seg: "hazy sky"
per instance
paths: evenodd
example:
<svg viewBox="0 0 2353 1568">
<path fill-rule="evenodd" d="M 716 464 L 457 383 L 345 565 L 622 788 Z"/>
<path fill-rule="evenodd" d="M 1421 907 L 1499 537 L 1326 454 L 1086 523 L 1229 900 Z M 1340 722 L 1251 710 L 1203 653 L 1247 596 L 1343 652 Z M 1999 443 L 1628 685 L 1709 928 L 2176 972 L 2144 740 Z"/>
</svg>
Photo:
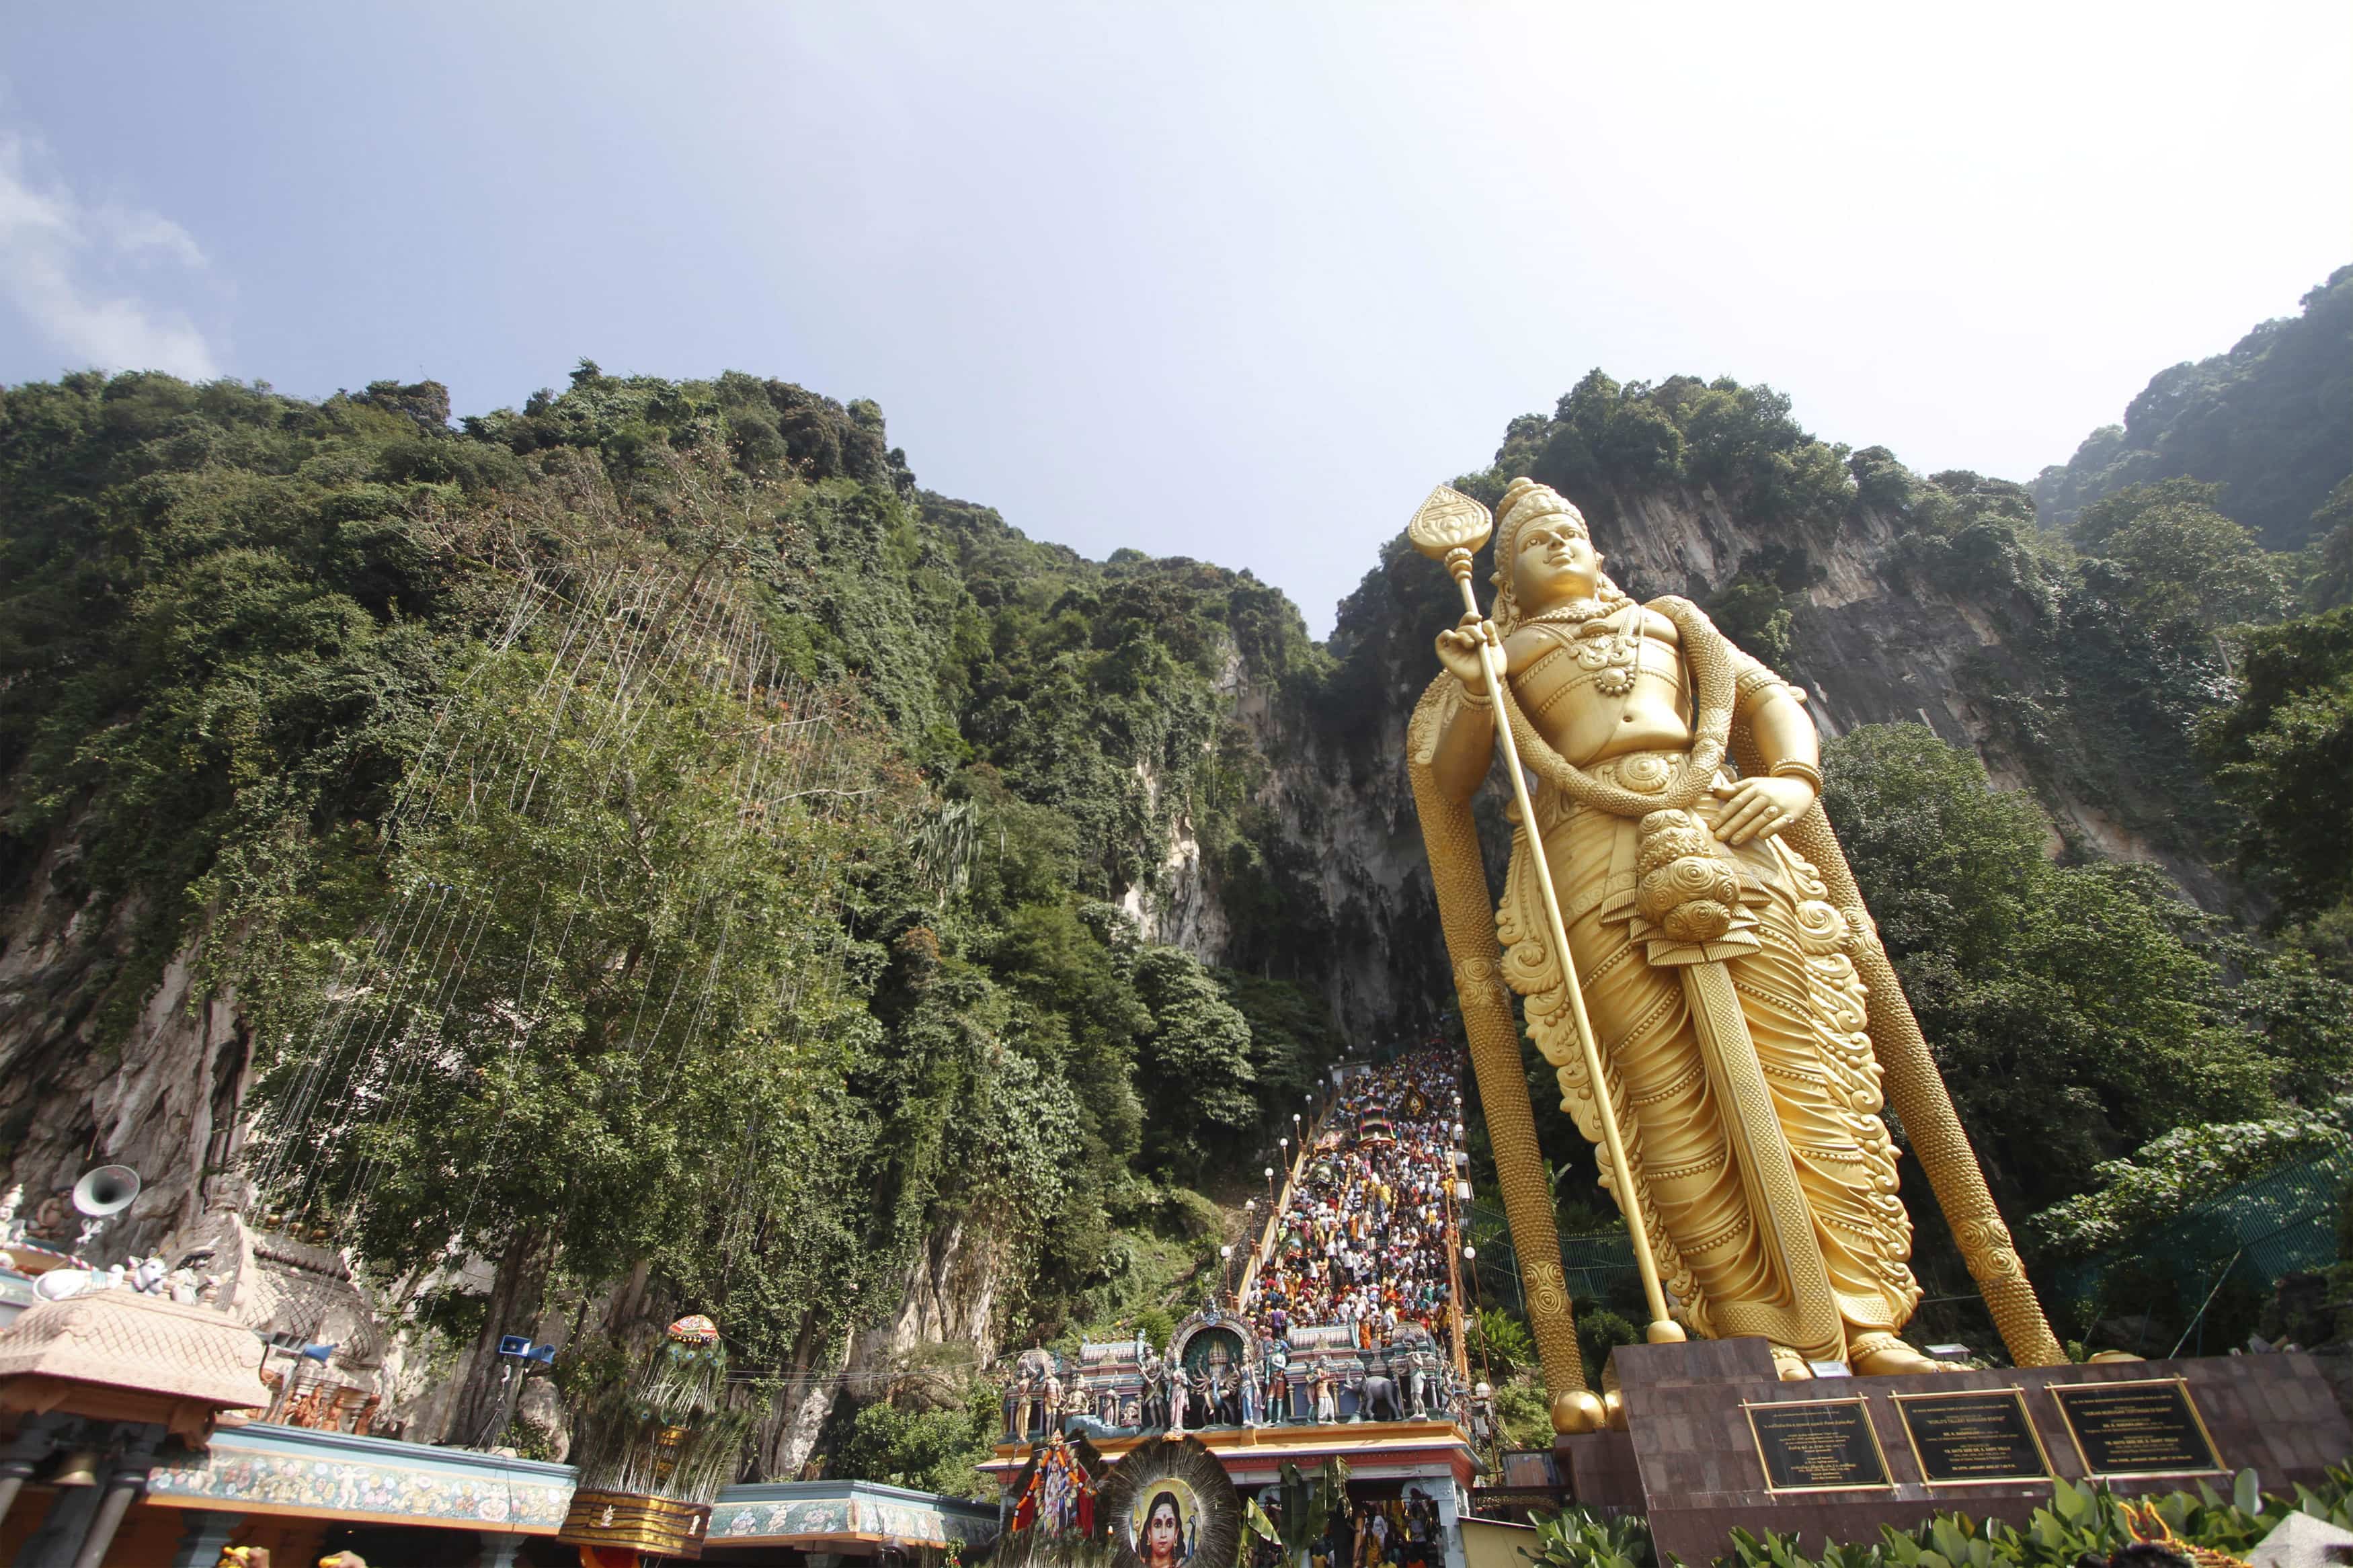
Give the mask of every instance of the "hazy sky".
<svg viewBox="0 0 2353 1568">
<path fill-rule="evenodd" d="M 0 32 L 0 382 L 95 364 L 259 379 L 308 396 L 385 377 L 446 381 L 460 413 L 517 404 L 588 355 L 610 371 L 699 377 L 733 367 L 881 404 L 922 481 L 1098 557 L 1124 544 L 1248 567 L 1291 592 L 1316 631 L 1432 483 L 1487 462 L 1512 415 L 1546 407 L 1594 364 L 1624 380 L 1689 372 L 1772 382 L 1825 438 L 1892 447 L 1907 464 L 2028 478 L 2121 408 L 2158 367 L 2221 350 L 2353 254 L 2353 5 L 1659 6 L 1546 5 L 13 5 Z"/>
</svg>

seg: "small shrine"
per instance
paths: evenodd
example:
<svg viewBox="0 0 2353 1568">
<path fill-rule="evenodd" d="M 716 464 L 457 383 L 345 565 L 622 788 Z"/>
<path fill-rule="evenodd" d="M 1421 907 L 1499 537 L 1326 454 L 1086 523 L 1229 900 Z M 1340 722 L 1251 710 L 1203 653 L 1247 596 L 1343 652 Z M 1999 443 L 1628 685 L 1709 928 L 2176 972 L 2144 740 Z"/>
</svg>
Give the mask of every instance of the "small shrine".
<svg viewBox="0 0 2353 1568">
<path fill-rule="evenodd" d="M 1047 1537 L 1071 1535 L 1090 1537 L 1096 1533 L 1096 1500 L 1109 1466 L 1082 1437 L 1074 1442 L 1058 1432 L 1040 1445 L 1008 1490 L 1011 1510 L 1007 1530 L 1017 1537 L 1031 1532 Z"/>
<path fill-rule="evenodd" d="M 713 1506 L 722 1488 L 735 1478 L 753 1412 L 726 1397 L 727 1360 L 715 1322 L 695 1313 L 670 1323 L 660 1343 L 649 1349 L 628 1380 L 600 1389 L 577 1416 L 575 1443 L 580 1477 L 556 1539 L 580 1548 L 584 1568 L 634 1568 L 640 1557 L 699 1558 Z"/>
</svg>

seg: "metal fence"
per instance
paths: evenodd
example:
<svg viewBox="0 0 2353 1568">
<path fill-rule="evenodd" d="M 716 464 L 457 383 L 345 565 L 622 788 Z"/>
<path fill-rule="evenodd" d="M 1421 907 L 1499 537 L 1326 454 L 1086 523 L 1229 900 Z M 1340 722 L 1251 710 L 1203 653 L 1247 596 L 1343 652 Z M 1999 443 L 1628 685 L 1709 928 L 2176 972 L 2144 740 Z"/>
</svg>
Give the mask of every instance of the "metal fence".
<svg viewBox="0 0 2353 1568">
<path fill-rule="evenodd" d="M 2323 1270 L 2338 1260 L 2337 1226 L 2341 1202 L 2353 1178 L 2353 1154 L 2331 1152 L 2284 1166 L 2222 1190 L 2173 1218 L 2145 1227 L 2109 1249 L 2036 1269 L 2046 1303 L 2096 1303 L 2103 1311 L 2116 1312 L 2136 1304 L 2113 1299 L 2120 1292 L 2172 1296 L 2176 1320 L 2196 1328 L 2205 1306 L 2227 1287 L 2266 1296 L 2284 1275 Z M 1622 1229 L 1560 1237 L 1564 1273 L 1573 1297 L 1605 1300 L 1630 1291 L 1634 1270 L 1630 1240 Z M 1466 1236 L 1477 1246 L 1477 1305 L 1500 1305 L 1525 1315 L 1525 1303 L 1507 1224 L 1500 1208 L 1474 1203 L 1463 1209 Z"/>
<path fill-rule="evenodd" d="M 1479 1305 L 1502 1305 L 1525 1316 L 1525 1309 L 1516 1259 L 1504 1212 L 1494 1206 L 1474 1203 L 1462 1207 L 1465 1237 L 1474 1243 L 1480 1254 L 1476 1262 Z M 1564 1274 L 1572 1299 L 1608 1300 L 1612 1294 L 1612 1284 L 1634 1280 L 1635 1273 L 1630 1237 L 1621 1229 L 1588 1235 L 1564 1235 L 1559 1237 Z"/>
<path fill-rule="evenodd" d="M 2222 1190 L 2172 1218 L 2144 1227 L 2110 1248 L 2047 1268 L 2044 1289 L 2057 1300 L 2096 1304 L 2111 1313 L 2131 1304 L 2115 1300 L 2126 1289 L 2151 1297 L 2170 1293 L 2194 1328 L 2207 1305 L 2227 1286 L 2265 1294 L 2286 1274 L 2323 1270 L 2338 1260 L 2337 1223 L 2343 1196 L 2353 1177 L 2353 1155 L 2331 1152 L 2282 1167 Z"/>
</svg>

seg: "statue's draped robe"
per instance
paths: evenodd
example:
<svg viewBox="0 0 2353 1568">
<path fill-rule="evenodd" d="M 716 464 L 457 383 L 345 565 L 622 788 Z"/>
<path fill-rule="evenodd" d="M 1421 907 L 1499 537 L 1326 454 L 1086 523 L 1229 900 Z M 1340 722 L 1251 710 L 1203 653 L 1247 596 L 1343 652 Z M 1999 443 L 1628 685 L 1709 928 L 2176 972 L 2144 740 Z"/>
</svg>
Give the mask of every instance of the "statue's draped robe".
<svg viewBox="0 0 2353 1568">
<path fill-rule="evenodd" d="M 1695 1331 L 1715 1337 L 1761 1335 L 1813 1359 L 1841 1359 L 1855 1338 L 1899 1329 L 1920 1297 L 1907 1263 L 1910 1241 L 1866 1019 L 1866 992 L 1846 951 L 1851 932 L 1813 867 L 1777 837 L 1734 847 L 1711 838 L 1711 853 L 1736 872 L 1740 896 L 1730 930 L 1709 942 L 1674 941 L 1640 909 L 1639 821 L 1579 804 L 1541 784 L 1533 799 L 1584 996 L 1626 1142 L 1638 1209 L 1680 1313 Z M 1530 1034 L 1558 1073 L 1566 1109 L 1593 1142 L 1602 1135 L 1524 839 L 1518 835 L 1497 920 L 1506 980 L 1525 997 Z M 1611 759 L 1586 772 L 1636 794 L 1666 795 L 1688 763 L 1687 753 L 1645 752 Z M 1743 697 L 1778 679 L 1750 658 L 1730 649 Z M 1692 810 L 1712 827 L 1722 802 L 1710 792 Z"/>
</svg>

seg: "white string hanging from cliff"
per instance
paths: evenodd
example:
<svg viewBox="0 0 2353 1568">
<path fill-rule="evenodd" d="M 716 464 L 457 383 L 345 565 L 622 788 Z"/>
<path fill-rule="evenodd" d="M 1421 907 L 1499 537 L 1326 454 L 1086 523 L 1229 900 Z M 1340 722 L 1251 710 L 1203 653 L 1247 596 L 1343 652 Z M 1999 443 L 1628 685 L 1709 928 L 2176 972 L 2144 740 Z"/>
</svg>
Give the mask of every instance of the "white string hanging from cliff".
<svg viewBox="0 0 2353 1568">
<path fill-rule="evenodd" d="M 500 725 L 451 732 L 452 705 L 445 702 L 423 758 L 409 772 L 385 840 L 390 852 L 430 814 L 475 815 L 482 785 L 506 774 L 508 805 L 526 815 L 545 778 L 548 756 L 581 700 L 596 703 L 590 742 L 612 741 L 650 712 L 641 692 L 691 656 L 686 646 L 723 634 L 731 647 L 717 663 L 730 689 L 743 660 L 747 622 L 732 595 L 709 595 L 701 605 L 683 605 L 678 574 L 604 572 L 570 605 L 538 688 L 554 704 L 544 722 L 521 732 Z M 411 885 L 370 937 L 358 986 L 343 973 L 317 1040 L 256 1173 L 264 1182 L 281 1185 L 290 1161 L 314 1164 L 320 1139 L 348 1124 L 364 1098 L 376 1112 L 400 1113 L 416 1081 L 481 934 L 480 909 L 464 927 L 452 884 Z M 548 597 L 544 583 L 523 583 L 504 616 L 498 642 L 512 647 L 527 634 L 532 599 Z M 535 923 L 529 956 L 549 984 L 569 941 L 569 921 L 547 953 Z M 381 1164 L 381 1152 L 355 1171 L 352 1196 L 364 1196 Z M 315 1173 L 306 1173 L 292 1195 L 300 1207 L 315 1199 Z M 526 1016 L 531 973 L 518 974 L 517 1016 Z M 586 881 L 580 881 L 570 917 L 575 921 Z"/>
<path fill-rule="evenodd" d="M 790 668 L 722 550 L 685 562 L 659 546 L 602 536 L 594 550 L 518 572 L 480 651 L 448 690 L 385 819 L 377 855 L 392 889 L 287 1063 L 292 1076 L 255 1170 L 301 1211 L 335 1214 L 353 1235 L 397 1245 L 397 1232 L 366 1229 L 369 1215 L 439 1231 L 443 1270 L 511 1229 L 534 1183 L 556 1210 L 567 1180 L 532 1146 L 533 1119 L 505 1113 L 540 1069 L 589 1046 L 547 1031 L 582 1028 L 582 986 L 618 984 L 597 1024 L 603 1087 L 635 1098 L 634 1117 L 728 1068 L 729 1046 L 756 1036 L 787 1078 L 811 1033 L 831 1027 L 850 943 L 842 935 L 847 880 L 871 835 L 839 831 L 875 792 L 871 756 L 842 727 L 852 700 Z M 808 1159 L 785 1089 L 698 1127 L 691 1182 L 722 1291 L 771 1263 L 794 1173 Z M 412 1150 L 464 1172 L 441 1213 L 413 1221 Z M 461 1108 L 469 1131 L 448 1139 L 406 1125 Z M 332 1146 L 375 1121 L 397 1134 Z M 596 1083 L 571 1114 L 597 1116 Z"/>
<path fill-rule="evenodd" d="M 373 1093 L 373 1114 L 380 1119 L 395 1118 L 406 1108 L 431 1046 L 434 1030 L 462 979 L 488 917 L 488 906 L 477 900 L 470 928 L 460 935 L 447 905 L 459 889 L 440 882 L 441 903 L 432 921 L 391 926 L 394 940 L 384 956 L 388 981 L 367 1018 L 365 1030 L 344 1063 L 351 1022 L 363 1011 L 355 1007 L 347 1015 L 332 1047 L 312 1057 L 313 1071 L 296 1108 L 299 1125 L 317 1125 L 323 1095 L 332 1095 L 335 1122 L 348 1128 L 362 1097 Z M 435 784 L 421 791 L 406 781 L 379 852 L 389 853 L 431 813 L 448 811 L 447 791 L 462 768 L 470 780 L 510 748 L 511 731 L 491 726 L 450 738 L 452 744 L 429 748 L 410 778 L 427 773 Z M 382 1169 L 386 1153 L 380 1148 L 363 1161 L 339 1195 L 319 1191 L 322 1164 L 314 1158 L 289 1201 L 296 1214 L 316 1207 L 343 1209 L 352 1218 Z M 525 611 L 533 599 L 545 600 L 545 585 L 535 576 L 522 583 L 491 658 L 516 645 L 535 617 Z M 576 605 L 559 647 L 581 648 L 582 669 L 593 652 L 594 637 L 582 636 L 595 616 L 594 605 Z M 282 1139 L 273 1155 L 269 1175 L 282 1184 L 286 1161 L 306 1142 L 316 1152 L 316 1136 Z M 453 697 L 437 716 L 434 741 L 443 741 L 457 704 Z M 420 1002 L 415 999 L 419 950 L 427 953 Z M 478 791 L 469 784 L 461 814 L 470 816 L 478 807 Z M 461 693 L 484 666 L 480 661 L 460 687 Z M 445 913 L 452 922 L 445 931 L 438 922 Z"/>
</svg>

